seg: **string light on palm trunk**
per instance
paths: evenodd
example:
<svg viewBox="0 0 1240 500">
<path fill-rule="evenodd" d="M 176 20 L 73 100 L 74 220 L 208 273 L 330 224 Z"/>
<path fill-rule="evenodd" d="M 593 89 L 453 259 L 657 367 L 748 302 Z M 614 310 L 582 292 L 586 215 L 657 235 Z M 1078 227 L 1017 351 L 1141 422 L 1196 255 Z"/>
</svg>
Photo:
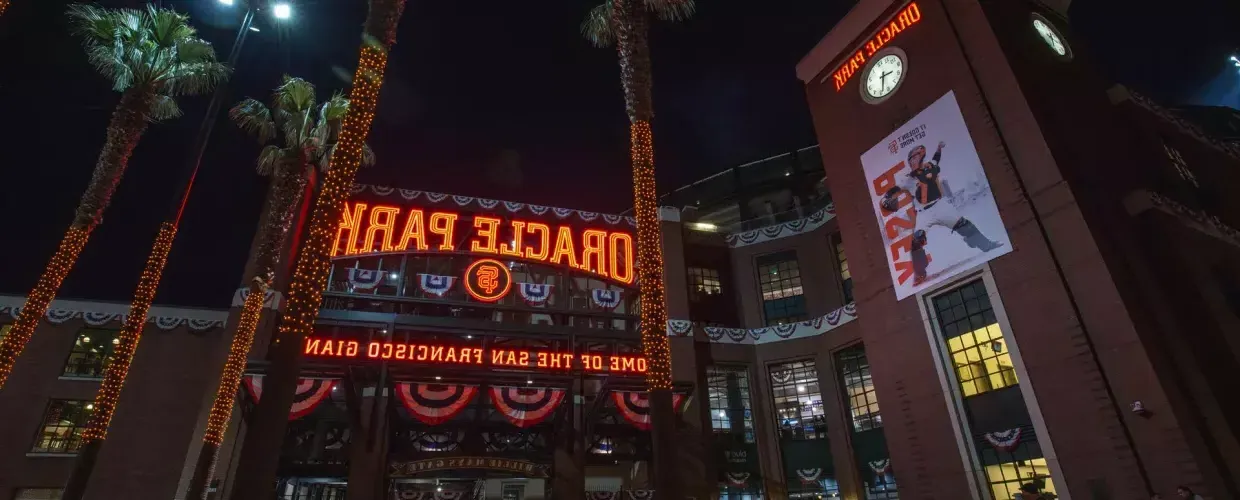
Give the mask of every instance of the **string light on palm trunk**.
<svg viewBox="0 0 1240 500">
<path fill-rule="evenodd" d="M 153 300 L 174 239 L 177 231 L 177 225 L 170 222 L 163 222 L 160 227 L 157 237 L 140 278 L 136 292 L 118 338 L 120 342 L 114 348 L 109 366 L 105 372 L 103 381 L 94 401 L 94 409 L 83 435 L 85 442 L 100 441 L 105 438 L 119 398 L 129 368 L 132 362 L 145 325 L 150 306 Z"/>
<path fill-rule="evenodd" d="M 631 159 L 633 167 L 634 181 L 635 214 L 637 221 L 638 253 L 636 257 L 639 278 L 638 283 L 641 302 L 641 334 L 643 350 L 648 360 L 647 385 L 650 390 L 672 389 L 670 350 L 665 328 L 666 323 L 665 294 L 663 279 L 663 260 L 654 171 L 652 133 L 650 123 L 644 120 L 637 120 L 631 123 Z"/>
<path fill-rule="evenodd" d="M 316 318 L 330 266 L 328 258 L 344 202 L 351 192 L 352 183 L 361 164 L 364 141 L 370 130 L 387 61 L 385 49 L 374 44 L 363 44 L 349 97 L 350 107 L 343 121 L 341 132 L 326 179 L 316 203 L 304 249 L 299 255 L 295 272 L 289 287 L 287 307 L 276 342 L 288 335 L 304 335 L 310 332 Z"/>
<path fill-rule="evenodd" d="M 0 345 L 0 387 L 3 387 L 18 357 L 23 351 L 50 305 L 63 280 L 73 266 L 89 237 L 90 228 L 70 227 L 41 277 L 22 308 L 16 323 Z"/>
<path fill-rule="evenodd" d="M 211 411 L 203 441 L 216 446 L 221 444 L 232 413 L 235 398 L 245 369 L 247 356 L 252 345 L 255 333 L 261 314 L 266 294 L 266 286 L 258 290 L 252 290 L 243 303 L 236 335 L 231 347 Z"/>
</svg>

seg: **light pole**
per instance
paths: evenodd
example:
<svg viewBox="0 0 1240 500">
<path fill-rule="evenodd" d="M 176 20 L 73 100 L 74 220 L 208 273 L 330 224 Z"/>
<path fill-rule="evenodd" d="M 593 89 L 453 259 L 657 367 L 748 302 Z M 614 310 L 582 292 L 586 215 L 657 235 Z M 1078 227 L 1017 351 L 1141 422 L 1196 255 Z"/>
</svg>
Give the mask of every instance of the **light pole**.
<svg viewBox="0 0 1240 500">
<path fill-rule="evenodd" d="M 226 82 L 216 86 L 198 131 L 180 185 L 180 196 L 174 200 L 167 217 L 161 225 L 138 284 L 138 290 L 131 304 L 121 337 L 133 339 L 120 347 L 128 348 L 129 356 L 116 356 L 107 371 L 100 389 L 100 394 L 114 393 L 118 395 L 123 388 L 128 367 L 138 346 L 147 315 L 157 289 L 182 216 L 226 92 Z M 87 439 L 79 453 L 61 498 L 65 500 L 82 500 L 105 439 L 113 408 L 100 408 L 96 405 L 95 413 L 91 417 L 91 424 L 101 427 L 97 439 Z M 252 25 L 256 10 L 251 3 L 247 9 L 226 63 L 234 71 L 243 45 Z M 232 6 L 236 0 L 218 0 L 223 5 Z M 291 10 L 287 4 L 283 4 L 286 11 Z"/>
</svg>

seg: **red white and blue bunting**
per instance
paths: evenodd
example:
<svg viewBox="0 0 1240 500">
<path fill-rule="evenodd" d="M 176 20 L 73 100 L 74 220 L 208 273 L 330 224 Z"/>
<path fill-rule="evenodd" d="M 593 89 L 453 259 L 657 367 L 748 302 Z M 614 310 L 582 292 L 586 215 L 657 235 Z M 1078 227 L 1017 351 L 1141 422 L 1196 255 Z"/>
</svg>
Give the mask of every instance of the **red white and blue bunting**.
<svg viewBox="0 0 1240 500">
<path fill-rule="evenodd" d="M 1019 446 L 1022 433 L 1022 429 L 1019 427 L 1002 431 L 983 433 L 983 438 L 994 448 L 999 451 L 1006 452 L 1010 452 Z"/>
<path fill-rule="evenodd" d="M 768 226 L 753 230 L 725 235 L 725 240 L 730 247 L 735 248 L 759 243 L 797 234 L 810 232 L 821 227 L 828 221 L 835 217 L 835 209 L 833 203 L 806 217 L 792 221 Z"/>
<path fill-rule="evenodd" d="M 628 490 L 627 493 L 628 500 L 649 500 L 654 498 L 655 494 L 655 490 L 649 489 L 640 489 L 638 490 Z"/>
<path fill-rule="evenodd" d="M 751 474 L 747 472 L 726 472 L 725 477 L 728 484 L 735 487 L 741 488 L 745 487 Z"/>
<path fill-rule="evenodd" d="M 397 395 L 403 405 L 414 418 L 428 425 L 438 425 L 453 418 L 464 410 L 476 395 L 479 387 L 473 385 L 397 383 L 396 388 Z"/>
<path fill-rule="evenodd" d="M 621 500 L 621 492 L 617 491 L 589 491 L 585 493 L 588 500 Z"/>
<path fill-rule="evenodd" d="M 450 291 L 455 282 L 456 277 L 452 276 L 425 274 L 419 273 L 419 287 L 425 293 L 441 297 Z"/>
<path fill-rule="evenodd" d="M 817 482 L 821 477 L 823 470 L 822 468 L 811 468 L 807 469 L 796 469 L 795 472 L 799 480 L 804 484 L 812 484 Z"/>
<path fill-rule="evenodd" d="M 591 289 L 591 298 L 593 303 L 599 307 L 610 310 L 615 309 L 621 303 L 622 295 L 622 291 L 617 289 Z"/>
<path fill-rule="evenodd" d="M 497 410 L 507 418 L 513 425 L 523 428 L 531 427 L 551 417 L 555 410 L 563 400 L 565 393 L 564 389 L 544 388 L 509 387 L 490 387 L 490 395 Z"/>
<path fill-rule="evenodd" d="M 543 216 L 549 213 L 560 220 L 574 217 L 583 222 L 593 222 L 600 220 L 610 225 L 626 224 L 632 227 L 636 226 L 636 218 L 617 215 L 522 203 L 414 190 L 398 189 L 390 187 L 359 184 L 353 184 L 351 194 L 358 195 L 368 192 L 381 197 L 411 201 L 423 199 L 433 204 L 447 203 L 449 200 L 459 208 L 468 209 L 479 209 L 486 212 L 506 212 L 513 215 L 526 215 Z"/>
<path fill-rule="evenodd" d="M 328 398 L 336 384 L 336 380 L 309 378 L 301 378 L 294 392 L 294 400 L 289 413 L 289 421 L 295 420 L 310 413 Z M 248 392 L 255 403 L 259 402 L 262 395 L 264 375 L 246 375 L 243 381 Z"/>
<path fill-rule="evenodd" d="M 263 307 L 268 309 L 277 310 L 281 309 L 282 294 L 278 291 L 274 290 L 267 290 L 264 299 Z M 251 292 L 250 287 L 239 287 L 234 294 L 231 305 L 233 307 L 240 307 Z"/>
<path fill-rule="evenodd" d="M 762 344 L 820 335 L 855 319 L 857 315 L 855 304 L 850 304 L 820 317 L 805 321 L 795 323 L 751 329 L 712 327 L 703 327 L 704 331 L 711 342 L 722 343 L 749 344 Z"/>
<path fill-rule="evenodd" d="M 867 463 L 876 476 L 883 476 L 889 472 L 891 466 L 890 459 L 882 459 L 878 460 L 870 461 Z"/>
<path fill-rule="evenodd" d="M 81 319 L 86 325 L 99 327 L 114 323 L 118 325 L 124 322 L 127 317 L 129 306 L 121 304 L 96 303 L 81 301 L 57 300 L 52 303 L 44 317 L 45 321 L 52 324 L 61 324 L 74 319 Z M 205 331 L 224 327 L 227 311 L 207 311 L 159 306 L 153 306 L 148 313 L 147 322 L 152 323 L 161 330 L 171 330 L 183 326 L 195 331 Z M 25 302 L 25 297 L 4 296 L 0 298 L 0 315 L 7 314 L 16 320 Z"/>
<path fill-rule="evenodd" d="M 668 319 L 668 336 L 690 336 L 693 324 L 691 320 L 682 320 Z"/>
<path fill-rule="evenodd" d="M 518 290 L 521 297 L 528 305 L 538 307 L 545 305 L 550 298 L 553 287 L 551 284 L 529 283 L 518 283 Z"/>
<path fill-rule="evenodd" d="M 360 269 L 356 268 L 348 268 L 347 279 L 352 292 L 365 291 L 374 290 L 381 282 L 386 273 L 381 270 Z"/>
<path fill-rule="evenodd" d="M 612 396 L 613 400 L 617 406 L 622 417 L 633 426 L 641 430 L 649 430 L 651 426 L 651 420 L 649 404 L 649 397 L 647 391 L 613 391 Z M 673 393 L 672 397 L 673 411 L 680 412 L 686 398 L 684 394 Z"/>
</svg>

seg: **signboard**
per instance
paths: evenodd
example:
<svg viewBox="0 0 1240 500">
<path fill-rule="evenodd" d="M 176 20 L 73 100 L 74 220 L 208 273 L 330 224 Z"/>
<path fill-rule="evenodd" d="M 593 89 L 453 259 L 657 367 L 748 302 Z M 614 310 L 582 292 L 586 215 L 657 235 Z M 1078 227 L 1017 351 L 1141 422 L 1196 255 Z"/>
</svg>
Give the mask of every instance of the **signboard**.
<svg viewBox="0 0 1240 500">
<path fill-rule="evenodd" d="M 482 457 L 454 457 L 450 458 L 438 458 L 404 462 L 395 462 L 390 465 L 389 471 L 391 477 L 408 477 L 422 473 L 433 472 L 451 471 L 457 469 L 485 469 L 519 473 L 527 477 L 534 477 L 543 478 L 548 477 L 548 466 L 523 460 L 502 458 Z"/>
<path fill-rule="evenodd" d="M 951 278 L 962 271 L 1010 252 L 1011 244 L 980 161 L 953 92 L 949 92 L 862 155 L 861 160 L 875 213 L 881 230 L 892 280 L 898 301 Z"/>
<path fill-rule="evenodd" d="M 507 295 L 512 285 L 512 277 L 508 268 L 502 263 L 493 259 L 479 259 L 466 268 L 464 280 L 466 291 L 477 300 L 484 302 L 495 302 Z"/>
<path fill-rule="evenodd" d="M 645 373 L 648 369 L 647 360 L 641 356 L 562 352 L 522 349 L 491 348 L 485 351 L 482 347 L 390 341 L 366 341 L 308 337 L 305 341 L 303 352 L 306 356 L 350 361 L 389 361 L 410 364 L 438 365 L 488 366 L 503 368 L 525 368 L 552 371 L 564 371 L 579 370 L 589 372 L 627 373 Z"/>
<path fill-rule="evenodd" d="M 397 252 L 461 252 L 495 257 L 502 260 L 525 260 L 570 267 L 625 284 L 634 283 L 634 244 L 631 233 L 602 229 L 581 229 L 565 225 L 552 226 L 541 222 L 506 219 L 482 215 L 463 216 L 455 212 L 347 201 L 330 254 L 335 257 Z"/>
<path fill-rule="evenodd" d="M 922 16 L 917 2 L 911 2 L 896 14 L 834 71 L 830 74 L 837 92 L 854 76 L 864 68 L 867 61 L 883 47 L 907 29 L 921 20 Z"/>
</svg>

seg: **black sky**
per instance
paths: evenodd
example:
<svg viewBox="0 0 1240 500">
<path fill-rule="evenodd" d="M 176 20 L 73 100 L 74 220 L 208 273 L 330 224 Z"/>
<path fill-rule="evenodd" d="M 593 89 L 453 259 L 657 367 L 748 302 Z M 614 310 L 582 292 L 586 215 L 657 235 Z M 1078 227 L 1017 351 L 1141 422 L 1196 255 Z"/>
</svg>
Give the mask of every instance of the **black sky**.
<svg viewBox="0 0 1240 500">
<path fill-rule="evenodd" d="M 591 48 L 578 34 L 578 22 L 592 4 L 582 1 L 410 1 L 393 54 L 371 142 L 380 164 L 361 173 L 362 182 L 617 213 L 629 206 L 627 131 L 613 50 Z M 697 18 L 679 25 L 658 25 L 653 32 L 657 155 L 661 189 L 674 188 L 722 169 L 813 144 L 815 139 L 794 65 L 853 3 L 845 0 L 785 1 L 700 0 Z M 0 206 L 4 227 L 0 235 L 0 293 L 28 292 L 55 247 L 88 180 L 116 94 L 87 65 L 76 42 L 66 33 L 65 0 L 16 0 L 0 22 Z M 1224 56 L 1240 46 L 1233 21 L 1240 18 L 1238 3 L 1227 0 L 1195 0 L 1147 10 L 1123 0 L 1078 0 L 1072 13 L 1078 51 L 1091 52 L 1109 75 L 1167 103 L 1192 101 L 1221 86 L 1236 97 L 1237 78 Z M 226 122 L 219 122 L 160 290 L 157 302 L 218 307 L 226 304 L 237 286 L 266 183 L 251 168 L 258 146 Z M 175 196 L 172 191 L 207 99 L 182 99 L 185 117 L 151 128 L 139 146 L 113 204 L 60 296 L 125 301 L 131 294 L 157 226 Z M 365 2 L 358 0 L 298 0 L 294 20 L 281 30 L 263 15 L 245 46 L 229 103 L 246 96 L 265 98 L 284 72 L 317 83 L 321 98 L 345 87 L 340 74 L 351 75 Z M 217 7 L 217 0 L 167 0 L 163 3 L 191 13 L 202 34 L 226 54 L 241 14 Z M 104 6 L 137 5 L 134 1 L 104 0 Z"/>
</svg>

